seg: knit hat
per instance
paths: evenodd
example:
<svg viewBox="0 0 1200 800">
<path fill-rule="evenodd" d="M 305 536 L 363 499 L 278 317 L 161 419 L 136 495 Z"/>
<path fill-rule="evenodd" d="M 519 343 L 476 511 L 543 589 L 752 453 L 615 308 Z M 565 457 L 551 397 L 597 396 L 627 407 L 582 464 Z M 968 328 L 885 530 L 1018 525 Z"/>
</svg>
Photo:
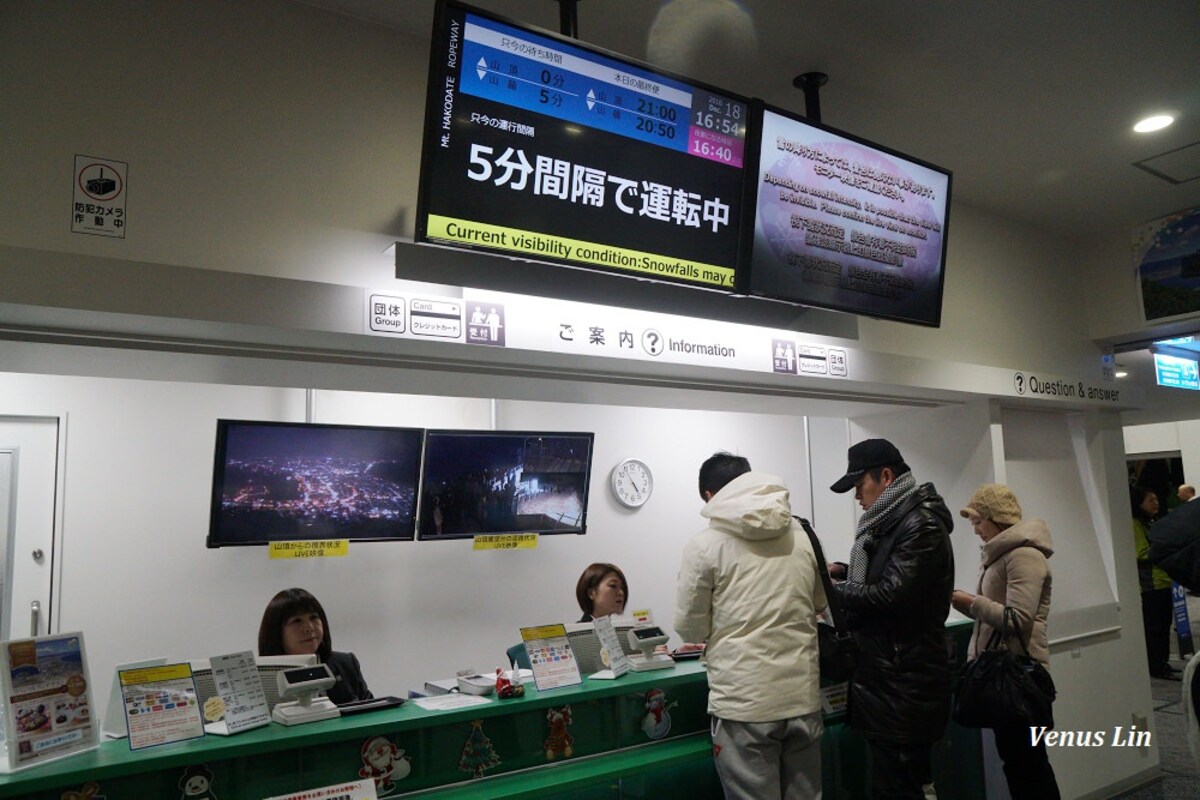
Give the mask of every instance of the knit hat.
<svg viewBox="0 0 1200 800">
<path fill-rule="evenodd" d="M 991 520 L 996 523 L 1013 525 L 1022 521 L 1022 510 L 1015 495 L 1007 486 L 1000 484 L 983 484 L 974 492 L 966 507 L 960 510 L 961 516 L 968 518 L 978 517 Z"/>
</svg>

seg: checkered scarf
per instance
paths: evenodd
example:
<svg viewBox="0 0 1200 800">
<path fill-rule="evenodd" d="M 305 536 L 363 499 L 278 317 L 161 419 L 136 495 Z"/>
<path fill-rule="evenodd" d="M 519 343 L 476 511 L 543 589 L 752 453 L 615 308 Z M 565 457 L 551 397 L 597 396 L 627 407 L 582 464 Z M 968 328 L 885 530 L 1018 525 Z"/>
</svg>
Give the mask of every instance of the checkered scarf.
<svg viewBox="0 0 1200 800">
<path fill-rule="evenodd" d="M 860 517 L 854 543 L 851 552 L 847 580 L 858 583 L 865 583 L 869 564 L 868 547 L 890 530 L 890 516 L 917 491 L 917 484 L 911 470 L 896 478 Z"/>
</svg>

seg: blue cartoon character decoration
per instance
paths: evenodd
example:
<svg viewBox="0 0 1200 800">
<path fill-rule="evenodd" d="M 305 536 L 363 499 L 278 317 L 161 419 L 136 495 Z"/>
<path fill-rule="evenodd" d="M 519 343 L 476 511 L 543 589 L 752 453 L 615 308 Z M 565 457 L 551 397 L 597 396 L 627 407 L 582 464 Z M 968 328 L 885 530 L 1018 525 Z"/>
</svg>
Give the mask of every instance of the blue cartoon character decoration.
<svg viewBox="0 0 1200 800">
<path fill-rule="evenodd" d="M 671 718 L 669 710 L 677 705 L 676 701 L 667 702 L 664 691 L 656 688 L 646 693 L 644 707 L 647 712 L 642 722 L 642 731 L 652 740 L 662 739 L 669 734 L 671 726 Z"/>
<path fill-rule="evenodd" d="M 188 767 L 178 782 L 178 786 L 181 791 L 180 800 L 219 800 L 211 789 L 214 778 L 213 773 L 204 765 L 194 765 Z"/>
<path fill-rule="evenodd" d="M 571 707 L 568 705 L 561 708 L 548 708 L 547 713 L 547 721 L 551 732 L 544 743 L 545 754 L 548 761 L 552 761 L 560 754 L 565 758 L 572 757 L 574 739 L 567 729 L 572 722 Z"/>
<path fill-rule="evenodd" d="M 399 748 L 384 736 L 372 736 L 363 743 L 360 753 L 363 764 L 358 771 L 359 777 L 373 779 L 377 794 L 381 797 L 395 789 L 394 781 L 403 779 L 411 773 L 410 759 L 405 755 L 405 751 Z"/>
</svg>

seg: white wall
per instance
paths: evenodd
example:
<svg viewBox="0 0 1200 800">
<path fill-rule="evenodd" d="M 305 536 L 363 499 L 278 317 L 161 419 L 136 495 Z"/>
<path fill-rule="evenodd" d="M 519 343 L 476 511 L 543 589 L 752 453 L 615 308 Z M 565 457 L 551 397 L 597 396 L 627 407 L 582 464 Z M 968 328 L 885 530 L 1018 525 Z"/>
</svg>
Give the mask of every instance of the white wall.
<svg viewBox="0 0 1200 800">
<path fill-rule="evenodd" d="M 520 625 L 577 619 L 573 588 L 582 566 L 595 560 L 615 561 L 628 572 L 632 608 L 652 608 L 669 630 L 679 552 L 688 537 L 703 526 L 695 482 L 699 462 L 718 449 L 746 454 L 757 469 L 780 474 L 793 489 L 796 511 L 814 516 L 832 557 L 845 557 L 852 540 L 855 514 L 852 496 L 833 496 L 826 487 L 845 469 L 845 442 L 870 434 L 894 438 L 923 480 L 934 479 L 952 506 L 966 498 L 992 461 L 992 421 L 986 404 L 895 412 L 858 420 L 808 419 L 802 413 L 783 415 L 506 400 L 495 404 L 499 428 L 594 431 L 596 443 L 587 536 L 545 536 L 532 551 L 473 551 L 468 541 L 355 544 L 346 558 L 270 561 L 264 548 L 205 549 L 216 418 L 303 420 L 306 392 L 300 389 L 0 373 L 0 405 L 18 404 L 25 412 L 68 414 L 61 584 L 54 612 L 57 630 L 84 630 L 98 699 L 102 708 L 112 667 L 122 661 L 155 655 L 184 659 L 254 648 L 261 611 L 274 591 L 296 585 L 310 589 L 325 603 L 337 647 L 355 650 L 376 693 L 400 693 L 458 669 L 500 667 Z M 1136 605 L 1125 604 L 1121 633 L 1072 645 L 1072 656 L 1055 655 L 1063 727 L 1112 726 L 1148 710 Z M 314 393 L 314 421 L 488 428 L 493 404 L 485 399 L 375 394 L 320 390 Z M 656 476 L 656 493 L 643 509 L 631 513 L 611 500 L 607 472 L 624 456 L 646 458 Z M 1126 778 L 1148 766 L 1133 752 L 1105 755 L 1105 771 L 1096 772 L 1085 755 L 1055 755 L 1056 763 L 1080 762 L 1060 779 L 1084 793 Z M 1102 459 L 1097 480 L 1121 491 L 1123 464 L 1118 429 L 1090 444 L 1117 452 L 1115 480 Z M 976 564 L 970 547 L 959 547 L 958 585 L 970 586 Z M 1116 564 L 1124 596 L 1136 596 L 1136 577 L 1130 564 Z"/>
<path fill-rule="evenodd" d="M 1130 514 L 1120 422 L 1114 414 L 1087 416 L 1082 423 L 1084 460 L 1094 466 L 1098 511 L 1107 517 L 1113 529 L 1113 567 L 1115 571 L 1119 633 L 1052 646 L 1052 670 L 1060 695 L 1054 712 L 1060 728 L 1075 730 L 1109 730 L 1115 725 L 1129 726 L 1137 718 L 1139 727 L 1154 724 L 1153 705 L 1148 686 L 1137 572 L 1132 535 L 1126 535 Z M 1155 767 L 1158 761 L 1156 749 L 1106 749 L 1101 753 L 1063 748 L 1052 753 L 1052 761 L 1059 775 L 1064 796 L 1107 796 L 1111 794 L 1086 795 L 1084 789 L 1109 786 Z M 1072 590 L 1056 580 L 1054 591 L 1056 597 Z M 1099 574 L 1090 580 L 1104 580 Z"/>
<path fill-rule="evenodd" d="M 934 409 L 924 412 L 893 412 L 858 418 L 852 421 L 852 442 L 870 438 L 887 438 L 896 445 L 913 471 L 918 483 L 932 482 L 954 515 L 951 536 L 955 558 L 956 585 L 968 590 L 974 586 L 978 565 L 978 551 L 972 539 L 970 527 L 962 523 L 957 513 L 980 483 L 995 480 L 990 411 L 987 403 L 981 402 L 965 406 Z M 956 618 L 962 618 L 955 612 L 951 613 Z"/>
<path fill-rule="evenodd" d="M 938 329 L 860 318 L 860 338 L 864 346 L 883 352 L 992 365 L 1024 370 L 1075 371 L 1100 377 L 1100 354 L 1087 332 L 1087 312 L 1077 275 L 1080 268 L 1078 249 L 1074 243 L 954 202 L 948 225 L 948 247 L 942 322 Z"/>
<path fill-rule="evenodd" d="M 1200 420 L 1195 419 L 1186 421 L 1126 426 L 1124 430 L 1125 453 L 1129 456 L 1147 455 L 1179 452 L 1181 458 L 1185 481 L 1194 485 L 1200 484 Z"/>
<path fill-rule="evenodd" d="M 310 589 L 326 605 L 336 646 L 357 652 L 374 691 L 397 694 L 466 667 L 488 668 L 504 665 L 504 649 L 518 639 L 518 626 L 578 619 L 573 587 L 582 568 L 592 561 L 613 561 L 627 570 L 633 607 L 650 609 L 670 629 L 678 555 L 688 537 L 703 526 L 695 481 L 700 462 L 719 448 L 746 454 L 757 469 L 781 475 L 790 485 L 808 487 L 803 417 L 503 401 L 496 408 L 499 428 L 592 431 L 597 435 L 587 536 L 544 536 L 535 551 L 472 551 L 470 541 L 354 544 L 346 558 L 269 561 L 264 547 L 206 549 L 216 418 L 304 421 L 305 390 L 116 379 L 0 374 L 0 399 L 21 398 L 22 408 L 65 411 L 69 420 L 61 549 L 62 584 L 57 593 L 56 630 L 84 630 L 93 674 L 102 695 L 114 664 L 156 654 L 183 660 L 254 648 L 261 611 L 275 591 L 294 585 Z M 316 391 L 313 421 L 427 427 L 489 428 L 490 400 Z M 608 473 L 617 461 L 632 454 L 646 459 L 656 475 L 656 493 L 644 508 L 633 513 L 616 504 L 608 490 Z M 806 491 L 800 493 L 796 510 L 808 514 Z"/>
<path fill-rule="evenodd" d="M 156 4 L 153 14 L 133 0 L 107 2 L 11 0 L 0 6 L 0 96 L 24 113 L 6 118 L 6 139 L 22 157 L 0 160 L 0 245 L 361 286 L 387 286 L 393 279 L 392 261 L 378 255 L 393 239 L 413 236 L 428 56 L 428 40 L 283 0 Z M 1098 350 L 1091 344 L 1076 274 L 1076 247 L 1046 234 L 955 203 L 951 211 L 943 324 L 939 330 L 863 318 L 859 333 L 866 348 L 892 353 L 1029 370 L 1099 375 Z M 124 241 L 70 233 L 69 213 L 73 158 L 77 152 L 129 162 L 129 229 Z M 108 31 L 116 44 L 105 53 L 105 79 L 95 73 L 93 31 Z"/>
<path fill-rule="evenodd" d="M 0 177 L 21 187 L 22 199 L 0 194 L 0 242 L 16 246 L 355 285 L 370 285 L 391 280 L 391 261 L 377 257 L 396 237 L 412 233 L 429 42 L 287 1 L 146 4 L 133 0 L 104 3 L 14 0 L 0 4 L 0 96 L 21 114 L 5 114 L 5 145 L 22 156 L 0 160 Z M 76 153 L 128 162 L 128 236 L 121 240 L 70 233 L 73 159 Z M 105 31 L 104 69 L 96 69 L 97 31 Z"/>
<path fill-rule="evenodd" d="M 1069 591 L 1056 593 L 1050 630 L 1051 640 L 1108 628 L 1116 623 L 1115 564 L 1105 561 L 1102 551 L 1114 552 L 1114 532 L 1121 537 L 1119 553 L 1129 551 L 1128 525 L 1110 520 L 1106 509 L 1092 507 L 1087 493 L 1097 479 L 1082 440 L 1077 454 L 1068 415 L 1007 408 L 1002 413 L 1004 456 L 1008 485 L 1014 490 L 1027 515 L 1044 519 L 1050 530 L 1055 552 L 1050 563 L 1056 586 L 1070 587 Z"/>
<path fill-rule="evenodd" d="M 537 597 L 544 610 L 557 609 L 562 615 L 577 614 L 571 600 L 581 568 L 596 560 L 619 564 L 630 582 L 630 609 L 650 608 L 669 631 L 672 624 L 678 557 L 688 537 L 705 527 L 697 485 L 699 465 L 716 451 L 725 450 L 747 457 L 755 470 L 779 475 L 792 490 L 793 513 L 808 514 L 806 445 L 802 417 L 792 417 L 585 405 L 503 402 L 499 418 L 501 428 L 518 429 L 586 430 L 596 432 L 587 535 L 563 542 L 564 537 L 544 537 L 541 547 L 563 555 L 551 572 L 533 580 L 545 592 Z M 609 472 L 621 459 L 634 456 L 646 460 L 655 476 L 655 491 L 650 501 L 638 511 L 627 511 L 613 499 L 608 489 Z M 541 574 L 546 565 L 528 565 Z"/>
</svg>

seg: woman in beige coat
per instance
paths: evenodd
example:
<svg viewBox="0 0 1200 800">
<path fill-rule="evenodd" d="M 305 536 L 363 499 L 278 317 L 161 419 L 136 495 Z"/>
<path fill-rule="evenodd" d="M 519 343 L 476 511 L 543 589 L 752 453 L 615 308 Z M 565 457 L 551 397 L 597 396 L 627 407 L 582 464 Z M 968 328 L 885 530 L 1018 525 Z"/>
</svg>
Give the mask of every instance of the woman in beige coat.
<svg viewBox="0 0 1200 800">
<path fill-rule="evenodd" d="M 984 484 L 978 488 L 960 514 L 970 520 L 975 533 L 982 540 L 980 572 L 976 595 L 955 589 L 952 596 L 953 607 L 976 621 L 969 649 L 970 659 L 986 646 L 994 630 L 1002 627 L 1006 605 L 1015 612 L 1020 631 L 1007 635 L 1007 645 L 1013 653 L 1026 654 L 1049 669 L 1049 651 L 1046 625 L 1051 597 L 1051 576 L 1047 561 L 1053 552 L 1051 536 L 1046 524 L 1040 519 L 1024 520 L 1017 498 L 1008 487 L 1000 484 Z M 997 750 L 1004 764 L 1004 770 L 1012 798 L 1043 798 L 1054 800 L 1060 797 L 1054 773 L 1048 759 L 1043 739 L 1033 746 L 1027 726 L 993 728 Z"/>
</svg>

